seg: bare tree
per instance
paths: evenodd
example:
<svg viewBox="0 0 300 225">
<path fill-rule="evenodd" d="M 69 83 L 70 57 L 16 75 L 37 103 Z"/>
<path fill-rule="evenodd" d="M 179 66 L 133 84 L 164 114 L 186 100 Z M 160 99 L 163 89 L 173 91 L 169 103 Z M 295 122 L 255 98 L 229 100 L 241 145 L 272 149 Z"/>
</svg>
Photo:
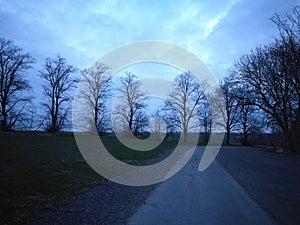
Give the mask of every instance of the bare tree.
<svg viewBox="0 0 300 225">
<path fill-rule="evenodd" d="M 171 116 L 167 119 L 173 121 L 172 123 L 180 129 L 183 133 L 184 141 L 187 142 L 187 134 L 194 129 L 200 129 L 198 123 L 195 123 L 195 121 L 198 121 L 198 116 L 197 107 L 202 104 L 205 99 L 204 91 L 207 87 L 207 82 L 202 82 L 201 86 L 195 81 L 191 72 L 186 72 L 177 76 L 174 81 L 174 87 L 173 91 L 169 94 L 169 98 L 166 103 L 164 109 L 166 111 L 172 111 L 176 110 L 180 116 L 178 117 Z"/>
<path fill-rule="evenodd" d="M 280 31 L 280 38 L 268 46 L 257 48 L 249 54 L 242 57 L 234 64 L 235 72 L 240 75 L 240 81 L 249 86 L 255 94 L 251 98 L 247 98 L 249 104 L 255 105 L 265 112 L 273 122 L 275 121 L 281 129 L 283 134 L 285 149 L 293 153 L 296 152 L 296 144 L 298 139 L 297 134 L 300 129 L 300 84 L 299 80 L 300 74 L 300 42 L 299 36 L 300 32 L 299 17 L 299 8 L 295 8 L 293 14 L 288 14 L 287 20 L 283 20 L 278 16 L 272 17 Z"/>
<path fill-rule="evenodd" d="M 84 87 L 80 93 L 83 99 L 86 100 L 89 110 L 92 115 L 91 128 L 92 131 L 96 131 L 102 136 L 111 129 L 110 123 L 110 119 L 107 107 L 107 102 L 110 95 L 111 87 L 111 78 L 109 74 L 111 68 L 101 63 L 97 62 L 94 66 L 84 71 L 83 72 L 83 77 Z"/>
<path fill-rule="evenodd" d="M 220 87 L 216 87 L 215 92 L 212 97 L 213 101 L 211 101 L 218 110 L 215 111 L 219 113 L 218 115 L 213 115 L 216 120 L 216 124 L 221 126 L 222 127 L 226 130 L 226 142 L 229 146 L 230 142 L 230 136 L 232 132 L 238 130 L 239 128 L 241 116 L 241 112 L 239 106 L 239 102 L 237 97 L 237 89 L 234 82 L 232 82 L 230 77 L 225 77 L 220 83 Z M 219 96 L 223 96 L 224 98 L 224 104 L 226 105 L 223 105 L 223 100 L 221 103 Z"/>
<path fill-rule="evenodd" d="M 208 101 L 207 100 L 203 102 L 202 107 L 201 105 L 198 109 L 198 114 L 200 122 L 200 126 L 204 127 L 203 128 L 203 131 L 200 131 L 204 133 L 204 141 L 206 144 L 209 140 L 210 134 L 211 134 L 212 126 L 212 120 L 211 109 Z"/>
<path fill-rule="evenodd" d="M 24 72 L 31 67 L 34 62 L 34 60 L 28 53 L 24 53 L 22 49 L 17 47 L 11 40 L 7 40 L 3 38 L 0 38 L 0 97 L 2 120 L 2 130 L 10 130 L 20 122 L 23 120 L 24 110 L 26 106 L 30 101 L 30 97 L 25 93 L 32 88 L 31 87 L 27 79 L 24 78 Z"/>
<path fill-rule="evenodd" d="M 240 111 L 241 115 L 240 120 L 240 124 L 243 136 L 242 140 L 242 144 L 247 145 L 249 145 L 249 136 L 252 134 L 262 133 L 261 132 L 264 121 L 263 114 L 260 109 L 252 105 L 247 104 L 247 102 L 242 100 L 239 103 Z"/>
<path fill-rule="evenodd" d="M 180 126 L 181 121 L 180 116 L 177 111 L 175 107 L 168 101 L 165 101 L 164 105 L 162 109 L 163 115 L 162 113 L 163 118 L 166 123 L 167 129 L 167 133 L 166 138 L 169 138 L 167 137 L 172 136 L 174 141 L 174 137 L 181 131 L 181 124 Z"/>
<path fill-rule="evenodd" d="M 148 126 L 149 128 L 149 116 L 142 110 L 138 110 L 140 111 L 137 111 L 134 117 L 134 121 L 132 126 L 133 132 L 134 135 L 137 136 L 140 134 L 142 138 L 145 131 L 146 133 Z"/>
<path fill-rule="evenodd" d="M 158 107 L 152 115 L 153 119 L 150 127 L 151 129 L 151 131 L 154 137 L 159 140 L 163 135 L 164 137 L 164 131 L 165 133 L 167 126 L 166 128 L 166 123 L 164 119 L 162 118 L 164 117 L 162 109 L 159 108 Z"/>
<path fill-rule="evenodd" d="M 300 143 L 300 6 L 298 5 L 293 9 L 292 13 L 288 13 L 285 19 L 283 19 L 277 14 L 274 15 L 271 20 L 275 23 L 280 33 L 280 37 L 275 40 L 277 48 L 276 54 L 278 54 L 279 59 L 281 63 L 280 73 L 289 74 L 290 78 L 292 81 L 291 89 L 295 91 L 294 104 L 290 106 L 292 107 L 295 114 L 291 124 L 288 129 L 283 127 L 279 124 L 283 131 L 284 135 L 285 142 L 285 146 L 292 152 L 296 152 Z M 300 152 L 298 149 L 298 153 Z"/>
<path fill-rule="evenodd" d="M 43 124 L 44 117 L 43 119 L 37 110 L 37 108 L 33 101 L 29 101 L 25 104 L 27 105 L 23 105 L 23 111 L 21 115 L 20 116 L 21 121 L 17 122 L 14 127 L 14 129 L 18 130 L 27 131 L 38 131 L 41 127 Z"/>
<path fill-rule="evenodd" d="M 293 80 L 290 73 L 281 70 L 282 66 L 281 61 L 273 50 L 275 46 L 270 47 L 258 48 L 255 51 L 248 55 L 244 56 L 235 64 L 235 68 L 240 71 L 241 79 L 242 81 L 252 87 L 256 94 L 252 98 L 248 98 L 248 103 L 258 107 L 269 115 L 276 121 L 281 128 L 287 145 L 286 148 L 293 152 L 294 150 L 292 135 L 292 128 L 296 121 L 296 112 L 299 106 L 299 96 L 296 90 L 300 88 L 293 85 Z"/>
<path fill-rule="evenodd" d="M 129 72 L 127 72 L 125 77 L 121 78 L 122 87 L 120 89 L 120 98 L 116 108 L 113 113 L 119 116 L 123 120 L 125 121 L 128 126 L 129 130 L 136 136 L 148 125 L 148 116 L 146 115 L 144 110 L 146 106 L 145 101 L 145 93 L 141 91 L 139 87 L 141 82 L 136 80 L 136 76 Z"/>
<path fill-rule="evenodd" d="M 240 116 L 240 123 L 239 121 L 240 129 L 241 131 L 243 136 L 242 140 L 242 144 L 249 145 L 249 136 L 252 134 L 256 134 L 261 132 L 264 124 L 265 118 L 265 113 L 256 106 L 248 103 L 247 99 L 254 99 L 253 95 L 255 95 L 255 93 L 248 85 L 241 83 L 237 78 L 234 85 L 236 90 L 234 94 L 238 102 L 239 111 L 241 115 Z M 231 73 L 230 78 L 233 82 L 235 75 Z"/>
<path fill-rule="evenodd" d="M 44 67 L 40 72 L 40 77 L 45 80 L 45 84 L 43 85 L 45 100 L 43 104 L 45 108 L 47 114 L 48 122 L 46 125 L 46 130 L 50 132 L 54 133 L 59 131 L 66 126 L 67 118 L 69 111 L 70 106 L 68 104 L 72 99 L 70 92 L 75 86 L 78 81 L 79 80 L 71 76 L 77 71 L 76 68 L 66 63 L 66 59 L 58 56 L 54 58 L 47 58 Z"/>
</svg>

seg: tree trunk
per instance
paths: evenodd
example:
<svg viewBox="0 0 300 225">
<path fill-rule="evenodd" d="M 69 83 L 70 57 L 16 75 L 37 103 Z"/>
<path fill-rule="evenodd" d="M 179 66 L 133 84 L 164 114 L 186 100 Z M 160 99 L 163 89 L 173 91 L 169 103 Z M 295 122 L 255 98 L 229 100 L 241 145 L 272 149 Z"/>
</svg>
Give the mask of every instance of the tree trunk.
<svg viewBox="0 0 300 225">
<path fill-rule="evenodd" d="M 0 131 L 5 131 L 9 130 L 7 128 L 7 120 L 6 107 L 5 109 L 6 105 L 2 103 L 1 108 L 2 106 L 2 111 L 1 113 L 3 117 L 1 122 L 0 120 Z"/>
<path fill-rule="evenodd" d="M 300 107 L 298 107 L 296 114 L 296 120 L 292 129 L 292 135 L 293 135 L 292 137 L 294 141 L 294 152 L 299 154 L 300 152 Z M 300 106 L 300 103 L 297 104 Z"/>
<path fill-rule="evenodd" d="M 92 133 L 95 135 L 97 135 L 99 130 L 98 123 L 98 110 L 97 106 L 95 106 L 94 111 L 94 122 L 93 120 L 94 124 L 92 126 Z"/>
<path fill-rule="evenodd" d="M 7 131 L 8 130 L 7 123 L 7 117 L 4 113 L 3 118 L 3 120 L 1 122 L 1 130 L 3 131 Z"/>
<path fill-rule="evenodd" d="M 6 118 L 4 115 L 2 119 L 0 122 L 0 131 L 6 131 L 7 129 Z"/>
<path fill-rule="evenodd" d="M 249 145 L 248 138 L 248 134 L 246 131 L 243 135 L 243 139 L 242 144 L 245 145 Z"/>
<path fill-rule="evenodd" d="M 248 145 L 249 144 L 248 139 L 248 135 L 247 128 L 246 124 L 243 124 L 243 137 L 242 144 L 244 145 Z"/>
<path fill-rule="evenodd" d="M 296 137 L 292 134 L 294 133 L 289 130 L 285 130 L 283 131 L 284 143 L 284 150 L 289 153 L 294 154 L 296 153 L 295 145 L 295 141 L 296 141 L 294 137 Z"/>
<path fill-rule="evenodd" d="M 188 137 L 187 139 L 188 134 L 188 130 L 186 126 L 185 128 L 184 126 L 183 131 L 184 142 L 188 142 L 187 141 Z"/>
<path fill-rule="evenodd" d="M 227 129 L 226 136 L 226 144 L 229 145 L 230 145 L 230 131 L 231 130 Z"/>
<path fill-rule="evenodd" d="M 185 130 L 183 136 L 184 134 L 184 142 L 187 142 L 187 132 Z"/>
<path fill-rule="evenodd" d="M 134 109 L 130 108 L 130 115 L 129 124 L 129 128 L 132 133 L 134 133 L 134 132 L 132 128 L 133 122 L 133 110 Z"/>
</svg>

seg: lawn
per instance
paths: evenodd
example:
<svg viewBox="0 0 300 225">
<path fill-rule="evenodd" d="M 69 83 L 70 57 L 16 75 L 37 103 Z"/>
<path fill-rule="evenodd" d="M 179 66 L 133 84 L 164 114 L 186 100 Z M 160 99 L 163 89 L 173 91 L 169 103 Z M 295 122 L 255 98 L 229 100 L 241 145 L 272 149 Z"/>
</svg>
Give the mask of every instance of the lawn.
<svg viewBox="0 0 300 225">
<path fill-rule="evenodd" d="M 1 181 L 0 186 L 1 199 L 0 210 L 0 224 L 29 224 L 44 214 L 55 208 L 61 207 L 76 198 L 77 196 L 90 190 L 97 185 L 101 185 L 106 180 L 92 170 L 83 159 L 78 149 L 73 135 L 67 133 L 55 135 L 23 133 L 0 133 L 0 177 Z M 103 143 L 115 157 L 123 161 L 129 161 L 139 165 L 145 164 L 147 160 L 155 158 L 175 146 L 177 142 L 164 142 L 155 149 L 148 152 L 140 152 L 131 150 L 126 148 L 113 137 L 102 138 Z"/>
</svg>

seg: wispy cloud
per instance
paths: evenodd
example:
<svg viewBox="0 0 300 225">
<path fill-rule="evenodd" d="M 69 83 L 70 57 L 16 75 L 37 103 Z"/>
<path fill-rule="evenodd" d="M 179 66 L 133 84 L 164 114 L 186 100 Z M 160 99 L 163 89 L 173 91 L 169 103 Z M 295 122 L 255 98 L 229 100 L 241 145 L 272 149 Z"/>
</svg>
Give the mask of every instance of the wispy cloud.
<svg viewBox="0 0 300 225">
<path fill-rule="evenodd" d="M 215 29 L 222 19 L 224 19 L 230 12 L 233 6 L 239 2 L 241 1 L 239 0 L 234 0 L 230 2 L 229 2 L 225 9 L 219 13 L 212 19 L 207 22 L 205 27 L 204 38 L 204 39 L 208 38 L 208 37 Z"/>
<path fill-rule="evenodd" d="M 80 68 L 84 68 L 90 65 L 102 55 L 113 48 L 130 42 L 154 39 L 172 42 L 187 48 L 214 67 L 214 62 L 217 68 L 222 62 L 227 63 L 232 60 L 228 55 L 235 57 L 254 45 L 257 33 L 262 36 L 261 40 L 274 32 L 267 27 L 272 25 L 265 22 L 274 11 L 290 9 L 296 0 L 285 1 L 284 8 L 281 0 L 254 1 L 246 0 L 205 0 L 201 1 L 185 0 L 163 1 L 124 1 L 106 0 L 102 1 L 94 0 L 89 1 L 77 0 L 53 1 L 12 1 L 0 0 L 0 16 L 1 36 L 5 36 L 16 41 L 17 44 L 31 52 L 38 62 L 49 56 L 60 54 L 68 59 L 73 64 Z M 252 32 L 252 36 L 247 33 Z"/>
</svg>

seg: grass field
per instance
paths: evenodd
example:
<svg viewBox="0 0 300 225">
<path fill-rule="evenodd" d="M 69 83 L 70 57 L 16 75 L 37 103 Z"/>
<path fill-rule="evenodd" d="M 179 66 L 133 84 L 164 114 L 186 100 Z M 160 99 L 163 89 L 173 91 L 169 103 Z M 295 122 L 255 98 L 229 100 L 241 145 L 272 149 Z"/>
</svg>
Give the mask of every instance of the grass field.
<svg viewBox="0 0 300 225">
<path fill-rule="evenodd" d="M 95 186 L 105 182 L 105 179 L 92 170 L 82 157 L 78 149 L 74 138 L 72 134 L 47 135 L 43 134 L 32 134 L 0 133 L 0 177 L 1 181 L 0 186 L 0 196 L 1 200 L 0 209 L 0 224 L 29 224 L 42 215 L 51 210 L 62 206 L 76 198 L 79 195 L 88 191 Z M 144 163 L 148 160 L 156 157 L 167 150 L 172 149 L 176 144 L 176 142 L 164 142 L 155 149 L 148 152 L 137 152 L 126 148 L 113 137 L 101 139 L 105 145 L 116 158 L 125 161 L 129 160 L 139 165 Z"/>
</svg>

